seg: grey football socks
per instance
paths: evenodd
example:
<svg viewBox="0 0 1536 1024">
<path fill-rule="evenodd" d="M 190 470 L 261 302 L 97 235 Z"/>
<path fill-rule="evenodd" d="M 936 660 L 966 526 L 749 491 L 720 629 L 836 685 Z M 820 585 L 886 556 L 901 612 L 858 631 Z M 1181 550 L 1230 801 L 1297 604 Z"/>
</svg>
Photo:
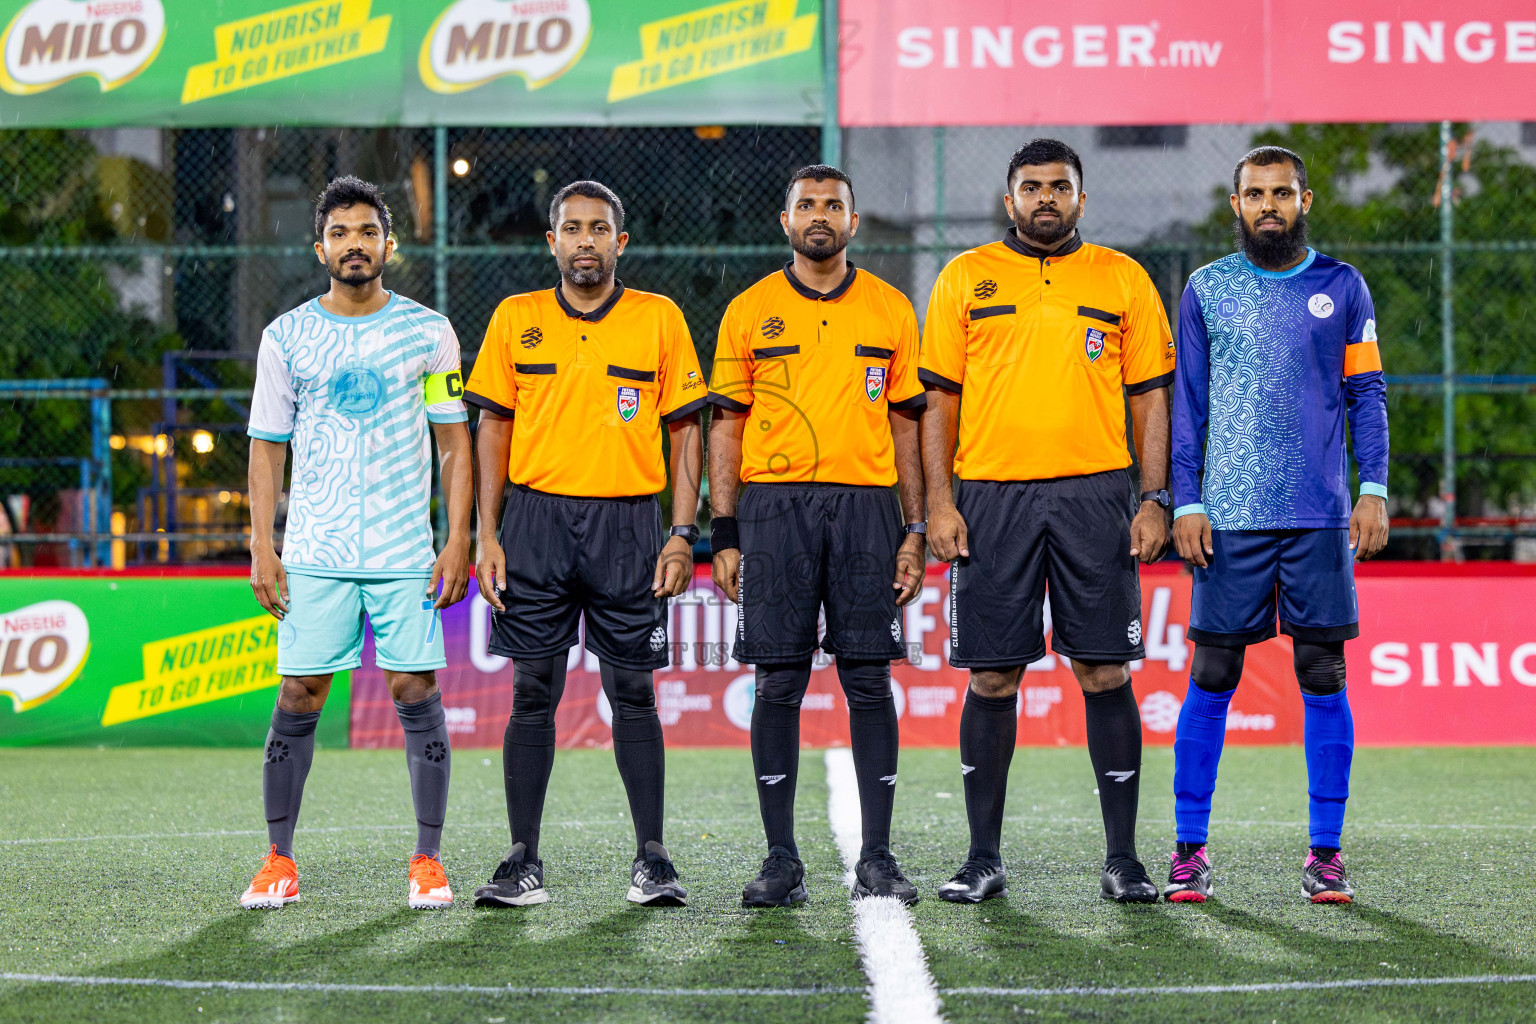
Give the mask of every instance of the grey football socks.
<svg viewBox="0 0 1536 1024">
<path fill-rule="evenodd" d="M 263 794 L 269 841 L 281 856 L 293 858 L 293 838 L 305 783 L 313 758 L 315 732 L 320 712 L 293 713 L 279 707 L 274 709 L 266 744 L 263 771 Z"/>
<path fill-rule="evenodd" d="M 426 700 L 413 704 L 394 703 L 404 732 L 407 761 L 417 826 L 415 854 L 437 858 L 440 852 L 441 834 L 446 812 L 451 760 L 449 741 L 440 694 L 436 692 Z"/>
</svg>

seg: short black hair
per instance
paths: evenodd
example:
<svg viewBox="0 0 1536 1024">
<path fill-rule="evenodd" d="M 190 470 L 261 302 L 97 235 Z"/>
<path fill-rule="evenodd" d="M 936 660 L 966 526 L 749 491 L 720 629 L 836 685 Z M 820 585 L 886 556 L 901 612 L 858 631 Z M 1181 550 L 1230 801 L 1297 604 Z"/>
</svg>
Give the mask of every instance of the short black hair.
<svg viewBox="0 0 1536 1024">
<path fill-rule="evenodd" d="M 1301 191 L 1305 191 L 1308 186 L 1307 170 L 1303 157 L 1291 150 L 1280 146 L 1268 145 L 1252 149 L 1239 161 L 1233 171 L 1233 194 L 1240 192 L 1240 177 L 1243 167 L 1250 164 L 1257 166 L 1267 166 L 1289 161 L 1294 166 Z"/>
<path fill-rule="evenodd" d="M 1015 172 L 1022 166 L 1036 166 L 1053 163 L 1065 163 L 1075 171 L 1079 190 L 1083 188 L 1083 170 L 1080 157 L 1073 148 L 1060 140 L 1048 138 L 1036 138 L 1025 143 L 1014 152 L 1009 163 L 1006 178 L 1007 189 L 1011 193 Z"/>
<path fill-rule="evenodd" d="M 556 230 L 558 226 L 557 220 L 561 204 L 572 196 L 581 196 L 600 200 L 605 202 L 610 206 L 613 217 L 615 233 L 622 233 L 624 229 L 625 213 L 622 202 L 616 194 L 606 186 L 594 180 L 578 180 L 565 185 L 555 193 L 550 202 L 548 217 L 551 230 Z"/>
<path fill-rule="evenodd" d="M 315 233 L 317 238 L 323 236 L 326 219 L 333 210 L 359 204 L 366 204 L 375 208 L 379 215 L 383 232 L 386 238 L 390 236 L 392 219 L 381 189 L 373 184 L 351 175 L 334 178 L 317 197 L 315 209 Z"/>
<path fill-rule="evenodd" d="M 827 180 L 836 180 L 846 185 L 850 195 L 850 208 L 856 207 L 852 180 L 847 173 L 831 165 L 818 163 L 801 167 L 791 177 L 786 187 L 784 201 L 787 208 L 795 183 L 804 180 L 813 180 L 819 182 Z"/>
</svg>

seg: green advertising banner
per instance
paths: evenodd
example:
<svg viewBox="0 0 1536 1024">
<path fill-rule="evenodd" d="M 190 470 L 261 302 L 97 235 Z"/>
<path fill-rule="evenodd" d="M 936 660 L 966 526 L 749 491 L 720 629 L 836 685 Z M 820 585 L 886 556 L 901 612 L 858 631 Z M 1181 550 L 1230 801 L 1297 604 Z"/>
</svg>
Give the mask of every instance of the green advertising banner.
<svg viewBox="0 0 1536 1024">
<path fill-rule="evenodd" d="M 268 0 L 1 0 L 0 127 L 65 126 L 391 125 L 816 124 L 822 116 L 821 0 L 752 0 L 704 5 L 695 0 L 330 0 L 284 5 Z"/>
<path fill-rule="evenodd" d="M 278 623 L 254 602 L 247 579 L 227 576 L 160 577 L 59 575 L 0 575 L 0 747 L 43 744 L 124 745 L 262 745 L 276 698 Z M 338 673 L 317 733 L 321 745 L 345 746 L 348 740 L 351 673 Z"/>
</svg>

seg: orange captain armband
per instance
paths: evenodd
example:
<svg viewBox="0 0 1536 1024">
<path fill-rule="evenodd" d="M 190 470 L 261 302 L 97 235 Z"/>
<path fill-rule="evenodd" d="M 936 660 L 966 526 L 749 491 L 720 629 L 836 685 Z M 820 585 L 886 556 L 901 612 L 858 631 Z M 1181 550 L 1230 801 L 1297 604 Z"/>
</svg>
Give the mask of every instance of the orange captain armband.
<svg viewBox="0 0 1536 1024">
<path fill-rule="evenodd" d="M 1364 373 L 1382 371 L 1382 365 L 1378 343 L 1373 340 L 1346 345 L 1344 364 L 1344 378 Z"/>
</svg>

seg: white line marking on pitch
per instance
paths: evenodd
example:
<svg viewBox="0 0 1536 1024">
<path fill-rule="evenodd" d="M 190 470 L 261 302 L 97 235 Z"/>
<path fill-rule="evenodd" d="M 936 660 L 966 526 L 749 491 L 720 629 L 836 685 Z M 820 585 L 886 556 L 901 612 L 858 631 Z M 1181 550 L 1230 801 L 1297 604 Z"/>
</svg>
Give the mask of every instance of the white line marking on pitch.
<svg viewBox="0 0 1536 1024">
<path fill-rule="evenodd" d="M 869 979 L 870 1024 L 934 1024 L 942 1021 L 938 993 L 908 909 L 892 897 L 864 898 L 853 902 L 854 930 L 865 972 Z M 861 815 L 856 774 L 851 751 L 845 747 L 826 750 L 825 763 L 829 795 L 828 816 L 837 845 L 845 865 L 845 884 L 851 886 L 862 843 Z"/>
<path fill-rule="evenodd" d="M 1520 975 L 1491 975 L 1419 978 L 1383 978 L 1241 984 L 1146 987 L 1092 987 L 1020 988 L 972 987 L 943 989 L 944 995 L 959 996 L 1048 997 L 1059 996 L 1147 996 L 1261 993 L 1392 987 L 1536 983 L 1536 974 Z"/>
<path fill-rule="evenodd" d="M 539 987 L 456 985 L 409 985 L 134 978 L 5 972 L 0 974 L 0 983 L 103 987 L 134 987 L 200 991 L 388 994 L 411 995 L 482 995 L 528 997 L 553 996 L 626 996 L 743 998 L 748 997 L 805 998 L 834 995 L 865 995 L 868 990 L 848 987 L 802 988 L 693 988 Z M 1104 997 L 1268 993 L 1278 992 L 1461 985 L 1536 984 L 1536 975 L 1481 975 L 1452 977 L 1360 979 L 1193 986 L 1014 988 L 966 987 L 938 990 L 945 996 L 1054 997 L 1087 996 Z"/>
<path fill-rule="evenodd" d="M 325 993 L 452 994 L 530 996 L 598 996 L 749 997 L 807 997 L 831 995 L 861 995 L 864 990 L 850 987 L 820 988 L 701 988 L 549 987 L 488 986 L 442 984 L 432 985 L 411 985 L 281 982 L 106 977 L 45 974 L 0 973 L 0 982 L 51 984 L 82 986 L 142 987 L 195 990 Z"/>
</svg>

